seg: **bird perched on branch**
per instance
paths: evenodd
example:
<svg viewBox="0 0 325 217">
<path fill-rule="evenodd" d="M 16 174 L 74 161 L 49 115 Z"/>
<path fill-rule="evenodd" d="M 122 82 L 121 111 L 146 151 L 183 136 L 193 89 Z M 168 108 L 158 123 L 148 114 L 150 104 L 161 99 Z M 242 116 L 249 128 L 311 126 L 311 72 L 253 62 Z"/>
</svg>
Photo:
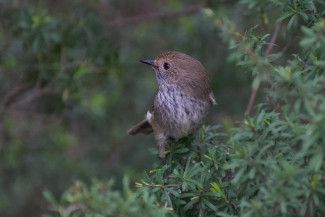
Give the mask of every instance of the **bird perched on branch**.
<svg viewBox="0 0 325 217">
<path fill-rule="evenodd" d="M 202 64 L 197 60 L 190 56 L 179 52 L 173 51 L 160 54 L 156 59 L 139 61 L 150 66 L 154 70 L 158 84 L 158 90 L 155 96 L 153 104 L 147 113 L 145 119 L 128 130 L 128 134 L 133 135 L 140 133 L 149 134 L 153 132 L 159 148 L 159 158 L 165 159 L 165 147 L 168 143 L 170 139 L 179 139 L 188 135 L 198 128 L 202 123 L 212 105 L 216 104 L 214 95 L 210 87 L 208 77 Z"/>
</svg>

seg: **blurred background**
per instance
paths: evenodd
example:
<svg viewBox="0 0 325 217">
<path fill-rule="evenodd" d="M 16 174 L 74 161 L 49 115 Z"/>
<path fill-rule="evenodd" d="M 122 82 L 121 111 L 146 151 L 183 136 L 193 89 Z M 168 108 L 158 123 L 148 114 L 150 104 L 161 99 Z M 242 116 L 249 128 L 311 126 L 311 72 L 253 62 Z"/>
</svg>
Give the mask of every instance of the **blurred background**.
<svg viewBox="0 0 325 217">
<path fill-rule="evenodd" d="M 144 65 L 139 63 L 140 59 L 154 57 L 163 51 L 175 50 L 190 54 L 202 62 L 210 76 L 218 104 L 212 112 L 207 123 L 233 125 L 243 117 L 250 91 L 250 73 L 238 72 L 235 66 L 227 60 L 227 45 L 218 37 L 218 29 L 208 15 L 210 10 L 227 15 L 243 29 L 267 22 L 261 18 L 260 23 L 251 23 L 252 15 L 246 13 L 245 6 L 231 0 L 217 1 L 171 0 L 159 1 L 141 0 L 69 0 L 0 0 L 0 216 L 12 217 L 21 216 L 29 217 L 40 216 L 46 208 L 46 202 L 41 193 L 46 189 L 59 196 L 76 178 L 88 183 L 91 179 L 106 179 L 114 177 L 117 181 L 125 174 L 134 180 L 142 176 L 144 169 L 151 165 L 155 158 L 150 152 L 156 151 L 153 136 L 127 136 L 126 131 L 130 126 L 143 118 L 157 87 L 153 71 Z"/>
</svg>

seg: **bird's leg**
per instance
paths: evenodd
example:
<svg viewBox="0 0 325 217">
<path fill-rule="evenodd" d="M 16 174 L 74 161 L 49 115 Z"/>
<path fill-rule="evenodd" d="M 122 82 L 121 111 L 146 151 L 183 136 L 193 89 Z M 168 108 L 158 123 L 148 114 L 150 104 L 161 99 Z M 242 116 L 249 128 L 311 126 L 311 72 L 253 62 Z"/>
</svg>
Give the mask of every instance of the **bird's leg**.
<svg viewBox="0 0 325 217">
<path fill-rule="evenodd" d="M 156 134 L 156 137 L 155 135 L 157 142 L 157 144 L 159 148 L 159 156 L 162 161 L 164 161 L 165 157 L 165 148 L 168 142 L 168 139 L 166 135 L 162 133 L 158 133 L 160 134 Z"/>
</svg>

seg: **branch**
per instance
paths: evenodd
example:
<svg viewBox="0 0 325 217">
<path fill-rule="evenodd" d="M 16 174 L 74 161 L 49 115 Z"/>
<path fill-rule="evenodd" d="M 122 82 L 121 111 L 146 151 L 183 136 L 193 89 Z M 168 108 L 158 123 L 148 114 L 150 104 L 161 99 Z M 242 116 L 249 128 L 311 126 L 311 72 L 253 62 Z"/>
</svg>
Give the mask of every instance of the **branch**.
<svg viewBox="0 0 325 217">
<path fill-rule="evenodd" d="M 258 89 L 259 89 L 259 86 L 256 87 L 258 88 L 252 88 L 248 104 L 245 112 L 245 116 L 246 116 L 250 115 L 255 102 L 256 97 Z"/>
<path fill-rule="evenodd" d="M 108 25 L 112 27 L 121 27 L 129 25 L 133 25 L 141 22 L 149 20 L 168 19 L 173 18 L 195 14 L 202 10 L 203 6 L 201 5 L 197 5 L 195 6 L 191 6 L 187 7 L 182 10 L 175 12 L 157 12 L 146 14 L 139 15 L 127 17 L 125 18 L 120 18 L 116 20 L 109 23 Z"/>
<path fill-rule="evenodd" d="M 28 89 L 32 86 L 30 83 L 28 83 L 20 82 L 10 91 L 4 96 L 2 102 L 0 104 L 1 106 L 6 107 L 10 106 L 10 104 L 11 104 L 21 95 Z"/>
<path fill-rule="evenodd" d="M 273 48 L 275 44 L 275 42 L 276 40 L 281 27 L 282 26 L 278 23 L 275 28 L 274 33 L 273 31 L 272 37 L 265 51 L 265 54 L 266 56 L 269 55 Z"/>
<path fill-rule="evenodd" d="M 248 104 L 245 112 L 245 116 L 250 115 L 254 106 L 256 98 L 257 93 L 260 85 L 256 86 L 258 87 L 253 87 L 251 91 L 251 92 Z M 271 38 L 270 43 L 269 41 L 268 45 L 265 50 L 265 56 L 269 55 L 271 52 L 275 44 L 275 42 L 279 33 L 280 29 L 281 29 L 281 25 L 278 23 L 276 26 Z"/>
</svg>

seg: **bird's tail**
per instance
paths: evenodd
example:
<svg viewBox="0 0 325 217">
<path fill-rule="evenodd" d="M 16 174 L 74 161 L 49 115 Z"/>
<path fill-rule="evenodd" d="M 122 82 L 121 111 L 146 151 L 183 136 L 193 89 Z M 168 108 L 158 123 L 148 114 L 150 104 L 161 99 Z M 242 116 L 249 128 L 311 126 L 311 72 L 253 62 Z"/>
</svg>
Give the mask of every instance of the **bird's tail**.
<svg viewBox="0 0 325 217">
<path fill-rule="evenodd" d="M 127 133 L 130 135 L 135 135 L 139 133 L 148 134 L 152 133 L 153 131 L 152 127 L 148 121 L 146 120 L 148 119 L 144 119 L 144 120 L 135 125 L 128 130 Z"/>
</svg>

